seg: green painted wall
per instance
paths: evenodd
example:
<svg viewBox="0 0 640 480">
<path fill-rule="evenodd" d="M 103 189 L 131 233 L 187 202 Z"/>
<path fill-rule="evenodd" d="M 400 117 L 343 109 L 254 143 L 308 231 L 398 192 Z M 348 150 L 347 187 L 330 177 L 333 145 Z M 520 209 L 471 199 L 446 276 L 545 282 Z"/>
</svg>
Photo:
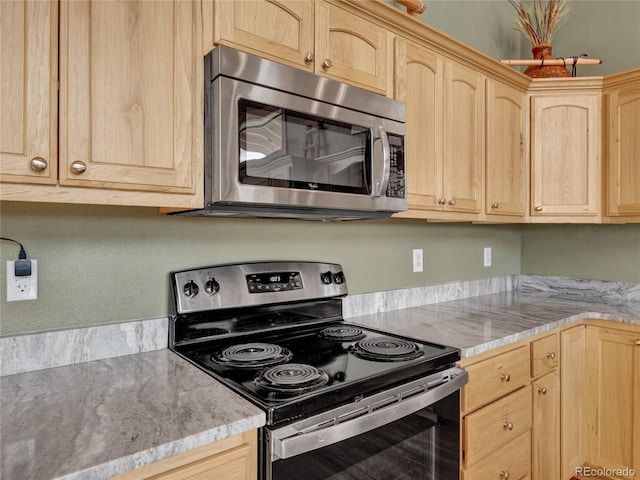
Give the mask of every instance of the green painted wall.
<svg viewBox="0 0 640 480">
<path fill-rule="evenodd" d="M 569 2 L 570 13 L 565 24 L 559 29 L 553 40 L 553 55 L 565 57 L 586 53 L 592 58 L 603 59 L 602 65 L 578 67 L 577 76 L 595 76 L 606 75 L 640 66 L 640 0 L 574 0 Z M 506 0 L 422 0 L 428 8 L 420 17 L 426 23 L 496 59 L 531 58 L 531 43 L 519 32 L 514 30 L 515 11 Z M 393 5 L 405 10 L 400 4 L 389 0 Z"/>
<path fill-rule="evenodd" d="M 628 225 L 529 225 L 522 227 L 522 273 L 539 275 L 557 275 L 611 281 L 621 281 L 635 283 L 640 283 L 640 224 Z"/>
<path fill-rule="evenodd" d="M 422 0 L 428 9 L 420 16 L 422 21 L 492 57 L 498 59 L 519 58 L 521 47 L 521 35 L 511 29 L 514 17 L 512 8 L 507 1 L 445 0 Z M 390 0 L 391 4 L 406 12 L 406 9 L 396 2 Z"/>
<path fill-rule="evenodd" d="M 159 215 L 154 209 L 126 207 L 106 207 L 4 202 L 2 206 L 2 236 L 13 238 L 23 243 L 30 257 L 38 259 L 39 277 L 39 297 L 37 301 L 6 302 L 4 284 L 2 290 L 0 334 L 4 335 L 117 322 L 166 315 L 168 311 L 168 273 L 173 270 L 229 262 L 282 259 L 299 259 L 337 262 L 344 266 L 351 294 L 520 273 L 520 229 L 516 226 L 487 226 L 463 224 L 427 224 L 420 221 L 394 219 L 375 221 L 328 223 L 285 221 L 191 218 Z M 2 241 L 0 279 L 6 279 L 6 260 L 17 258 L 18 247 Z M 412 248 L 423 248 L 425 272 L 412 273 Z M 482 263 L 483 247 L 493 248 L 493 267 L 484 268 Z"/>
</svg>

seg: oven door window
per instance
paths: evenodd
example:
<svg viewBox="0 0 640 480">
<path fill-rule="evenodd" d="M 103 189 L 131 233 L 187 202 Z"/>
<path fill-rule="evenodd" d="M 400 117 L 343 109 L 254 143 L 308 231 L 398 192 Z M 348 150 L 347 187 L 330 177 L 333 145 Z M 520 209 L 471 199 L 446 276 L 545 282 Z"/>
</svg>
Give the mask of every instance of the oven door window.
<svg viewBox="0 0 640 480">
<path fill-rule="evenodd" d="M 238 102 L 239 128 L 239 182 L 246 184 L 363 194 L 370 194 L 370 186 L 367 181 L 370 175 L 371 136 L 370 129 L 241 99 Z"/>
<path fill-rule="evenodd" d="M 418 480 L 459 480 L 460 463 L 459 458 L 459 394 L 456 393 L 431 406 L 371 431 L 363 433 L 343 441 L 283 460 L 277 460 L 271 464 L 271 476 L 266 475 L 266 480 Z"/>
</svg>

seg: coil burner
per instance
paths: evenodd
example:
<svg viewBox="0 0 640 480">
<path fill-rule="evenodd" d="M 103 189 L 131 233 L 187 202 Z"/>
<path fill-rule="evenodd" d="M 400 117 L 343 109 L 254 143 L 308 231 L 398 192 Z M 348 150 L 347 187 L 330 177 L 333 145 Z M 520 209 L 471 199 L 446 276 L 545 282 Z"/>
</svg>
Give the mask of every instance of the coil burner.
<svg viewBox="0 0 640 480">
<path fill-rule="evenodd" d="M 262 368 L 288 362 L 293 356 L 291 352 L 287 349 L 274 344 L 262 343 L 247 343 L 230 346 L 212 355 L 212 360 L 220 364 L 231 367 L 244 368 Z"/>
<path fill-rule="evenodd" d="M 332 327 L 329 327 L 322 330 L 319 333 L 320 336 L 326 339 L 345 342 L 359 340 L 365 337 L 364 332 L 359 328 L 351 326 L 336 326 Z"/>
<path fill-rule="evenodd" d="M 360 341 L 348 347 L 349 352 L 358 357 L 370 360 L 391 362 L 392 361 L 403 361 L 417 359 L 423 355 L 423 350 L 415 343 L 400 339 L 396 339 L 378 337 Z"/>
<path fill-rule="evenodd" d="M 329 382 L 329 376 L 324 372 L 315 367 L 305 364 L 291 363 L 279 365 L 273 367 L 262 371 L 254 380 L 255 384 L 266 390 L 283 393 L 298 394 L 314 390 L 323 386 Z"/>
</svg>

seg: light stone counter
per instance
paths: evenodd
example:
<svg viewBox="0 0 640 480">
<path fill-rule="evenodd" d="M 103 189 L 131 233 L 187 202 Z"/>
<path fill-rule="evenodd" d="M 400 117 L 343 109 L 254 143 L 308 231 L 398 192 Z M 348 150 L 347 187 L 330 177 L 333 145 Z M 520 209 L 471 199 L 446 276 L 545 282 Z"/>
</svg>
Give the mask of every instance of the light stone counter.
<svg viewBox="0 0 640 480">
<path fill-rule="evenodd" d="M 540 289 L 528 289 L 524 291 L 512 291 L 404 309 L 359 316 L 348 318 L 349 322 L 383 330 L 406 336 L 460 348 L 462 357 L 473 356 L 576 321 L 588 318 L 607 319 L 640 324 L 640 302 L 616 296 L 598 295 L 587 295 L 582 292 L 559 292 Z"/>
<path fill-rule="evenodd" d="M 0 338 L 0 406 L 0 477 L 4 480 L 100 480 L 263 425 L 265 421 L 263 412 L 166 348 L 167 331 L 166 318 L 123 324 Z M 600 318 L 640 324 L 640 285 L 520 275 L 349 296 L 345 299 L 344 310 L 346 321 L 460 348 L 465 358 L 586 318 Z"/>
<path fill-rule="evenodd" d="M 0 407 L 0 477 L 4 480 L 94 480 L 103 479 L 264 425 L 265 419 L 263 412 L 212 378 L 167 349 L 0 377 L 1 400 Z"/>
</svg>

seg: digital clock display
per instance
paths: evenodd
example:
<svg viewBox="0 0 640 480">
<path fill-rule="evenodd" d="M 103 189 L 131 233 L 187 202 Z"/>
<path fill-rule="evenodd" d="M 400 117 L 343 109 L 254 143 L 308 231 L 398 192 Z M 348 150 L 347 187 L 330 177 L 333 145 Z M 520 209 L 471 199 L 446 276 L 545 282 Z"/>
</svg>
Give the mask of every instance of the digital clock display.
<svg viewBox="0 0 640 480">
<path fill-rule="evenodd" d="M 300 272 L 264 272 L 266 273 L 251 274 L 246 276 L 247 285 L 249 293 L 259 293 L 285 291 L 294 290 L 303 288 Z"/>
</svg>

